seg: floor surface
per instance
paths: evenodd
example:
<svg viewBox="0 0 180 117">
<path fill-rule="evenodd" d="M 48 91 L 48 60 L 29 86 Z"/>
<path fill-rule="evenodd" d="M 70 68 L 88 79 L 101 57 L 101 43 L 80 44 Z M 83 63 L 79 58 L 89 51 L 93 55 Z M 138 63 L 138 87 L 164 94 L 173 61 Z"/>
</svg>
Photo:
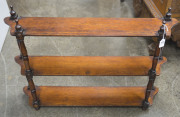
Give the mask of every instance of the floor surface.
<svg viewBox="0 0 180 117">
<path fill-rule="evenodd" d="M 32 108 L 28 106 L 28 97 L 23 93 L 22 88 L 28 84 L 25 77 L 20 75 L 20 68 L 18 64 L 16 64 L 13 58 L 17 55 L 19 55 L 19 52 L 15 37 L 10 36 L 9 32 L 8 33 L 0 56 L 0 117 L 180 117 L 180 49 L 176 49 L 174 42 L 167 42 L 163 55 L 167 57 L 168 62 L 163 65 L 161 70 L 161 74 L 154 83 L 160 89 L 154 100 L 154 104 L 146 111 L 142 111 L 142 109 L 137 107 L 43 107 L 38 111 L 36 111 Z M 151 38 L 145 38 L 107 37 L 35 37 L 26 37 L 25 42 L 30 56 L 31 55 L 49 55 L 72 56 L 139 56 L 139 55 L 143 56 L 148 55 L 148 50 L 147 46 L 151 43 Z M 132 0 L 127 0 L 123 3 L 120 3 L 120 0 L 7 0 L 9 5 L 13 5 L 15 9 L 20 16 L 38 17 L 42 16 L 43 17 L 133 17 L 133 13 Z M 70 86 L 139 86 L 146 86 L 148 79 L 147 77 L 117 76 L 110 77 L 108 76 L 101 77 L 83 76 L 67 76 L 51 77 L 45 76 L 47 77 L 33 77 L 36 85 Z"/>
</svg>

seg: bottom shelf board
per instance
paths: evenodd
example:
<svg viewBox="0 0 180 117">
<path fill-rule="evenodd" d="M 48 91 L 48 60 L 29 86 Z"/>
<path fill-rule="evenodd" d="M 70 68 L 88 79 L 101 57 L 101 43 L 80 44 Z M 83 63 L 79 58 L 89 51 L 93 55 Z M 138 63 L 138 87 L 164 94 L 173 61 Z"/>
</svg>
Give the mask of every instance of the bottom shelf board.
<svg viewBox="0 0 180 117">
<path fill-rule="evenodd" d="M 38 97 L 40 100 L 40 106 L 142 106 L 142 103 L 145 97 L 145 95 L 146 87 L 73 87 L 53 86 L 37 86 L 36 89 Z M 24 89 L 25 94 L 29 96 L 29 105 L 32 106 L 33 101 L 30 90 L 28 90 L 26 85 Z M 154 95 L 156 95 L 158 91 L 158 88 L 154 88 L 156 89 L 152 91 L 149 101 L 150 105 L 152 105 Z"/>
</svg>

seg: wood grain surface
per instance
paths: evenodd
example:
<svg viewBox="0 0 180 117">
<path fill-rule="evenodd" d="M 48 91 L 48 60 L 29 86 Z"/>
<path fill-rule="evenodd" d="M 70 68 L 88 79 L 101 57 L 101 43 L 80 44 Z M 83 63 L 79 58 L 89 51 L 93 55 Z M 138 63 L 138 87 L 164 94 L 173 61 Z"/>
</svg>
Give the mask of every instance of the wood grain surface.
<svg viewBox="0 0 180 117">
<path fill-rule="evenodd" d="M 127 37 L 132 36 L 136 37 L 141 36 L 150 36 L 155 37 L 153 36 L 158 36 L 158 29 L 159 31 L 161 24 L 162 26 L 162 19 L 154 18 L 76 18 L 46 17 L 22 17 L 19 19 L 19 23 L 25 31 L 24 32 L 24 36 L 98 36 L 121 37 L 125 36 Z M 10 33 L 11 31 L 11 35 L 15 36 L 15 22 L 11 20 L 10 21 L 8 16 L 6 19 L 5 17 L 5 23 L 9 25 L 11 28 Z M 171 35 L 171 28 L 178 22 L 176 19 L 172 19 L 172 22 L 167 22 L 167 26 L 169 30 L 167 33 L 167 37 Z"/>
<path fill-rule="evenodd" d="M 146 76 L 148 75 L 148 71 L 151 69 L 152 65 L 152 61 L 153 57 L 147 56 L 133 56 L 129 57 L 115 56 L 29 56 L 29 60 L 30 66 L 33 71 L 33 75 L 36 76 L 57 75 L 78 75 L 99 76 L 119 76 L 123 75 L 130 76 Z M 16 62 L 21 65 L 21 74 L 25 76 L 25 68 L 23 62 L 19 57 L 20 56 L 16 56 L 15 59 Z M 163 56 L 163 60 L 158 62 L 157 69 L 157 75 L 160 75 L 160 65 L 166 62 L 166 58 L 164 57 Z"/>
<path fill-rule="evenodd" d="M 40 106 L 142 106 L 142 101 L 144 100 L 146 87 L 68 87 L 58 86 L 39 86 L 41 87 L 36 87 L 38 97 L 40 100 Z M 32 102 L 33 100 L 31 94 L 31 92 L 26 88 L 28 87 L 24 87 L 24 91 L 29 97 L 29 105 L 32 106 Z M 153 96 L 158 93 L 158 88 L 155 87 L 155 90 L 153 90 L 149 99 L 149 102 L 151 106 L 153 102 Z"/>
</svg>

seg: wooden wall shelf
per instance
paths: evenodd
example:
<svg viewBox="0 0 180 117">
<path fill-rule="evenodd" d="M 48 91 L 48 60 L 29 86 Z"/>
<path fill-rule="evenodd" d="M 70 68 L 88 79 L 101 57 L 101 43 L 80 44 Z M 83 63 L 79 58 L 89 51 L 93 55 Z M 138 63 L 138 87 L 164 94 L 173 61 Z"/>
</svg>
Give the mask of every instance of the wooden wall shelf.
<svg viewBox="0 0 180 117">
<path fill-rule="evenodd" d="M 37 111 L 42 106 L 141 106 L 145 110 L 152 104 L 153 96 L 158 92 L 158 88 L 153 86 L 157 75 L 160 75 L 160 65 L 166 62 L 166 58 L 161 55 L 162 47 L 159 47 L 160 41 L 171 35 L 171 30 L 178 22 L 177 20 L 172 18 L 168 15 L 164 18 L 165 20 L 162 24 L 162 19 L 154 18 L 80 18 L 60 18 L 38 17 L 18 17 L 12 6 L 10 11 L 11 17 L 5 18 L 5 23 L 11 27 L 11 35 L 16 36 L 17 41 L 20 52 L 20 56 L 16 56 L 15 60 L 21 67 L 21 74 L 26 76 L 28 82 L 28 86 L 24 88 L 24 92 L 29 96 L 29 105 L 34 107 Z M 24 36 L 94 36 L 100 36 L 121 37 L 125 36 L 130 37 L 143 37 L 147 36 L 154 37 L 158 37 L 159 39 L 154 56 L 138 56 L 134 57 L 108 56 L 41 56 L 28 56 L 24 41 Z M 72 75 L 109 76 L 117 76 L 121 75 L 130 76 L 149 76 L 147 87 L 65 87 L 61 86 L 57 87 L 49 86 L 45 86 L 35 87 L 33 80 L 33 76 L 46 76 L 49 75 Z"/>
<path fill-rule="evenodd" d="M 145 56 L 138 56 L 130 57 L 108 56 L 29 56 L 29 62 L 34 76 L 53 75 L 57 76 L 58 75 L 79 75 L 100 76 L 120 76 L 124 75 L 127 76 L 147 76 L 148 74 L 149 69 L 151 69 L 153 57 Z M 21 65 L 21 74 L 25 76 L 25 68 L 23 63 L 23 59 L 22 61 L 18 55 L 15 59 L 16 62 Z M 167 61 L 165 57 L 163 57 L 163 60 L 158 62 L 156 70 L 158 76 L 159 74 L 160 76 L 160 65 Z"/>
</svg>

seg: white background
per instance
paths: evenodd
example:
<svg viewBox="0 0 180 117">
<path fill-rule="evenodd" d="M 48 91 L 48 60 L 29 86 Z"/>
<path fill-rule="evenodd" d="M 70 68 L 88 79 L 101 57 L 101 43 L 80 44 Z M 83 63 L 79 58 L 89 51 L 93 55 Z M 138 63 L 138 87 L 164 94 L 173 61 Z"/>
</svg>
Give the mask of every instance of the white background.
<svg viewBox="0 0 180 117">
<path fill-rule="evenodd" d="M 8 24 L 7 26 L 4 22 L 4 18 L 11 15 L 9 15 L 9 10 L 6 0 L 0 0 L 0 53 L 2 48 L 7 32 L 8 32 Z"/>
</svg>

